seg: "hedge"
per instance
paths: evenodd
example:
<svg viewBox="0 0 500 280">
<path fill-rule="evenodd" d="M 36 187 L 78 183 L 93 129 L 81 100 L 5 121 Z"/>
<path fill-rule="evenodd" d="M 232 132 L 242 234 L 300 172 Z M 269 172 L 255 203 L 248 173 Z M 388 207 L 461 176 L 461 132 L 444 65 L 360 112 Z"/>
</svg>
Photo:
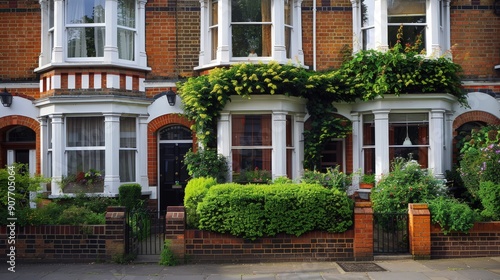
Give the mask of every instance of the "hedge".
<svg viewBox="0 0 500 280">
<path fill-rule="evenodd" d="M 327 189 L 317 184 L 286 184 L 260 185 L 242 185 L 233 183 L 212 186 L 197 207 L 197 213 L 200 217 L 199 224 L 200 229 L 223 233 L 229 233 L 233 235 L 253 240 L 263 236 L 274 236 L 280 233 L 292 234 L 298 236 L 306 232 L 314 230 L 322 230 L 330 232 L 344 232 L 352 225 L 353 201 L 347 197 L 346 193 L 335 189 Z"/>
</svg>

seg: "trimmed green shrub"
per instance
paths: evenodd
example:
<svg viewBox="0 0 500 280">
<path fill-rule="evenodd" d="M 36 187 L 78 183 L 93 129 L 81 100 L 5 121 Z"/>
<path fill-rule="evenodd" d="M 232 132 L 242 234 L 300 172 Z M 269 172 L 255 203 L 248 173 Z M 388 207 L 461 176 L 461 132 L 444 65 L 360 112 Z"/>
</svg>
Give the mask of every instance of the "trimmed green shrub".
<svg viewBox="0 0 500 280">
<path fill-rule="evenodd" d="M 439 197 L 429 202 L 429 209 L 431 213 L 431 217 L 432 223 L 439 224 L 441 227 L 444 234 L 448 234 L 450 232 L 455 231 L 468 233 L 468 232 L 473 226 L 476 219 L 475 217 L 475 213 L 466 203 L 461 203 L 454 199 L 443 197 Z"/>
<path fill-rule="evenodd" d="M 330 232 L 344 232 L 352 225 L 352 214 L 353 204 L 346 194 L 336 189 L 329 190 L 317 184 L 298 184 L 244 185 L 229 183 L 230 184 L 217 185 L 210 188 L 204 199 L 198 206 L 197 211 L 200 218 L 199 228 L 222 233 L 228 233 L 252 240 L 264 236 L 273 236 L 279 233 L 285 233 L 299 236 L 306 232 L 314 230 L 322 230 Z"/>
<path fill-rule="evenodd" d="M 378 213 L 398 213 L 406 212 L 408 208 L 408 203 L 425 203 L 439 196 L 445 195 L 446 189 L 442 180 L 437 179 L 428 171 L 421 168 L 417 161 L 408 160 L 397 158 L 392 162 L 392 171 L 381 178 L 371 192 L 371 199 L 374 211 Z"/>
<path fill-rule="evenodd" d="M 164 244 L 163 248 L 161 252 L 159 264 L 161 265 L 168 266 L 174 266 L 178 264 L 178 260 L 176 256 L 174 254 L 170 247 L 171 245 L 171 240 L 166 239 L 165 241 L 164 239 Z"/>
<path fill-rule="evenodd" d="M 210 187 L 217 184 L 216 180 L 213 178 L 198 177 L 190 180 L 187 184 L 185 190 L 184 201 L 184 205 L 186 213 L 187 218 L 186 223 L 189 228 L 197 228 L 199 224 L 199 217 L 196 211 L 198 205 L 203 199 L 208 191 Z"/>
<path fill-rule="evenodd" d="M 500 184 L 489 181 L 485 181 L 480 183 L 480 187 L 478 192 L 479 198 L 484 208 L 481 214 L 485 219 L 489 220 L 493 220 L 497 221 L 500 220 Z"/>
<path fill-rule="evenodd" d="M 65 225 L 78 225 L 91 224 L 89 225 L 96 224 L 105 224 L 105 218 L 104 213 L 101 214 L 95 213 L 86 208 L 75 206 L 70 206 L 70 207 L 62 211 L 61 215 L 60 215 L 58 220 L 58 224 Z"/>
<path fill-rule="evenodd" d="M 119 188 L 119 201 L 121 205 L 126 207 L 127 211 L 131 211 L 137 208 L 141 203 L 142 198 L 141 195 L 141 185 L 136 183 L 132 183 L 128 184 L 122 184 Z"/>
<path fill-rule="evenodd" d="M 303 175 L 301 179 L 301 182 L 309 184 L 319 184 L 327 188 L 335 188 L 343 191 L 347 191 L 349 176 L 346 174 L 340 171 L 340 166 L 337 165 L 333 168 L 327 168 L 326 172 L 320 172 L 315 170 L 313 171 L 309 170 L 305 170 Z"/>
</svg>

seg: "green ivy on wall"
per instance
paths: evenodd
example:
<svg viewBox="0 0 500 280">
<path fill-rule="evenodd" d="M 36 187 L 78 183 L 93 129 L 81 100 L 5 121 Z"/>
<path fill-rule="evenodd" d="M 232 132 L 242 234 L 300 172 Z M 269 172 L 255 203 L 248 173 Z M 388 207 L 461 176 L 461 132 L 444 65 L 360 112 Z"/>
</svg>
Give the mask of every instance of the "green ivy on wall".
<svg viewBox="0 0 500 280">
<path fill-rule="evenodd" d="M 292 65 L 282 65 L 276 62 L 265 64 L 241 63 L 225 68 L 215 68 L 207 75 L 189 78 L 187 81 L 178 83 L 178 92 L 183 102 L 183 109 L 186 116 L 194 122 L 192 129 L 196 131 L 199 142 L 205 147 L 216 147 L 217 140 L 215 131 L 220 114 L 232 95 L 239 95 L 250 99 L 254 94 L 278 94 L 307 98 L 307 111 L 311 118 L 311 129 L 304 133 L 304 168 L 313 169 L 319 162 L 324 145 L 330 138 L 343 138 L 351 131 L 351 127 L 334 116 L 332 102 L 353 102 L 361 100 L 369 100 L 389 94 L 436 93 L 447 93 L 453 95 L 462 106 L 467 106 L 466 94 L 461 85 L 461 66 L 444 57 L 430 59 L 417 53 L 417 46 L 403 46 L 399 43 L 386 52 L 372 50 L 360 51 L 344 62 L 339 69 L 326 72 L 316 72 Z"/>
</svg>

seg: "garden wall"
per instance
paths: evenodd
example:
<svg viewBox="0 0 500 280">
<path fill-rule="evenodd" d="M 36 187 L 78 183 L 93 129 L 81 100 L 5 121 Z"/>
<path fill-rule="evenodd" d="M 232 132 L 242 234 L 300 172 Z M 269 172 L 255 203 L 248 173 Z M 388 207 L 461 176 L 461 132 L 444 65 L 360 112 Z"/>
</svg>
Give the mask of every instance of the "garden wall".
<svg viewBox="0 0 500 280">
<path fill-rule="evenodd" d="M 431 258 L 452 258 L 475 257 L 479 257 L 500 256 L 500 222 L 480 222 L 475 224 L 468 234 L 464 233 L 448 233 L 446 236 L 438 225 L 433 225 L 431 229 Z"/>
<path fill-rule="evenodd" d="M 55 225 L 28 226 L 22 227 L 16 226 L 13 232 L 10 227 L 4 226 L 0 226 L 0 245 L 1 259 L 10 258 L 11 254 L 11 246 L 15 248 L 15 260 L 25 262 L 82 262 L 110 260 L 117 255 L 123 255 L 125 251 L 125 207 L 108 207 L 106 215 L 106 225 L 87 225 L 83 226 Z M 14 240 L 16 243 L 9 243 L 9 240 Z"/>
</svg>

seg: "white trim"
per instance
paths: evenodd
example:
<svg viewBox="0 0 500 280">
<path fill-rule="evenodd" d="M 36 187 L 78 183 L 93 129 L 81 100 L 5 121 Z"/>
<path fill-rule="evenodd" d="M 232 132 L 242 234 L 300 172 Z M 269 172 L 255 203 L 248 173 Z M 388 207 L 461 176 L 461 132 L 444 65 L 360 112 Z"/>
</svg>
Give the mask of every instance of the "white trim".
<svg viewBox="0 0 500 280">
<path fill-rule="evenodd" d="M 81 77 L 81 88 L 84 89 L 89 89 L 89 74 L 82 74 Z"/>
<path fill-rule="evenodd" d="M 75 74 L 69 74 L 68 77 L 68 89 L 75 89 L 76 87 L 76 78 Z"/>
</svg>

